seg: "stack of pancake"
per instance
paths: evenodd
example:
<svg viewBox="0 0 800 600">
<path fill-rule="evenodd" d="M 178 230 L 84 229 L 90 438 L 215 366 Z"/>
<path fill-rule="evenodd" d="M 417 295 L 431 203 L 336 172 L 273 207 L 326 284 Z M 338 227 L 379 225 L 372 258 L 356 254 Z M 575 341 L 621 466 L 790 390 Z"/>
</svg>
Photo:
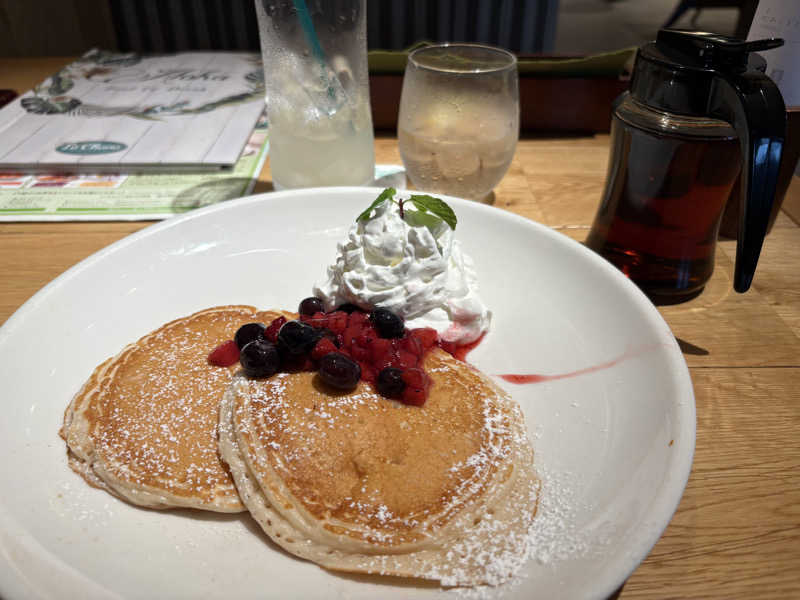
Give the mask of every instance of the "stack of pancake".
<svg viewBox="0 0 800 600">
<path fill-rule="evenodd" d="M 501 584 L 526 561 L 528 534 L 537 506 L 539 485 L 533 470 L 533 454 L 519 407 L 485 375 L 437 348 L 426 355 L 424 366 L 433 382 L 426 405 L 417 408 L 384 398 L 363 381 L 350 393 L 329 388 L 312 372 L 282 372 L 265 379 L 249 379 L 236 369 L 211 366 L 206 359 L 209 351 L 234 335 L 240 325 L 254 321 L 269 323 L 279 312 L 259 312 L 247 306 L 226 306 L 206 310 L 160 327 L 99 366 L 68 406 L 61 434 L 67 442 L 70 466 L 89 482 L 136 504 L 155 508 L 188 507 L 227 512 L 247 509 L 270 537 L 289 552 L 330 569 L 433 579 L 445 585 Z"/>
</svg>

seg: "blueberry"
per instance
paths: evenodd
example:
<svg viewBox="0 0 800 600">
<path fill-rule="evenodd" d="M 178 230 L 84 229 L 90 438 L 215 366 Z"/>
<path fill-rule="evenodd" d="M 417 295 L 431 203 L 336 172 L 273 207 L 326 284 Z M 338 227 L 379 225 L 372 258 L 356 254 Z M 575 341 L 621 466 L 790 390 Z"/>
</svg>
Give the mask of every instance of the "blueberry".
<svg viewBox="0 0 800 600">
<path fill-rule="evenodd" d="M 385 308 L 375 308 L 370 315 L 370 319 L 381 337 L 386 338 L 399 338 L 403 337 L 405 328 L 403 319 Z"/>
<path fill-rule="evenodd" d="M 316 330 L 311 326 L 300 321 L 294 320 L 285 323 L 278 332 L 277 340 L 280 350 L 290 356 L 298 356 L 310 352 L 320 337 Z"/>
<path fill-rule="evenodd" d="M 258 338 L 262 337 L 266 328 L 264 324 L 256 322 L 243 325 L 236 332 L 234 339 L 237 346 L 240 350 L 248 343 Z"/>
<path fill-rule="evenodd" d="M 376 385 L 378 392 L 385 397 L 399 399 L 402 395 L 405 389 L 406 385 L 402 377 L 402 370 L 397 368 L 388 367 L 381 370 L 377 376 Z"/>
<path fill-rule="evenodd" d="M 350 303 L 345 303 L 334 309 L 337 311 L 341 311 L 350 314 L 357 311 L 362 311 L 357 305 Z"/>
<path fill-rule="evenodd" d="M 314 297 L 308 297 L 300 302 L 298 310 L 299 314 L 303 315 L 312 316 L 318 312 L 324 312 L 323 302 L 320 298 Z"/>
<path fill-rule="evenodd" d="M 352 390 L 357 384 L 361 375 L 360 365 L 342 353 L 336 352 L 331 352 L 321 358 L 319 364 L 319 374 L 323 381 L 329 385 L 338 389 L 345 390 Z"/>
<path fill-rule="evenodd" d="M 240 355 L 240 363 L 246 375 L 250 377 L 268 377 L 275 373 L 279 367 L 280 361 L 279 355 L 276 347 L 265 338 L 261 337 L 254 340 L 246 344 L 242 349 Z"/>
</svg>

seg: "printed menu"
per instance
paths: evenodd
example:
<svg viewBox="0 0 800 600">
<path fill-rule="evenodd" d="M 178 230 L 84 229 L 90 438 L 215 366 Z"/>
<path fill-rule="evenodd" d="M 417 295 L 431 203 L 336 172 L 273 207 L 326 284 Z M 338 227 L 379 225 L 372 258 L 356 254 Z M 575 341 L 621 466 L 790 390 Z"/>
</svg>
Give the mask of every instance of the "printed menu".
<svg viewBox="0 0 800 600">
<path fill-rule="evenodd" d="M 0 171 L 85 173 L 136 172 L 231 169 L 239 157 L 264 107 L 264 89 L 261 59 L 258 53 L 212 52 L 195 52 L 148 57 L 91 50 L 0 110 Z"/>
</svg>

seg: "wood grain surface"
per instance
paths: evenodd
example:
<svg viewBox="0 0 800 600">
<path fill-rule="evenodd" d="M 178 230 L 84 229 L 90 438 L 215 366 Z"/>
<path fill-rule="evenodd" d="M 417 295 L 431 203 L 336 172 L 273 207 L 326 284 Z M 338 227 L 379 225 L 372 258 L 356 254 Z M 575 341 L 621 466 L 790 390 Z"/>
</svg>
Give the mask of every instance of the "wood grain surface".
<svg viewBox="0 0 800 600">
<path fill-rule="evenodd" d="M 719 242 L 714 274 L 704 293 L 688 303 L 659 308 L 681 344 L 692 375 L 697 403 L 697 445 L 692 473 L 680 506 L 659 542 L 622 589 L 620 598 L 800 598 L 800 323 L 800 178 L 795 177 L 784 201 L 783 210 L 765 244 L 752 290 L 743 295 L 733 293 L 731 286 L 735 241 Z M 520 141 L 511 169 L 495 191 L 494 206 L 543 223 L 581 242 L 587 233 L 599 201 L 607 166 L 608 136 L 564 138 L 528 138 Z M 144 223 L 0 223 L 0 324 L 35 292 L 65 270 L 106 245 L 148 225 Z M 57 69 L 66 59 L 0 60 L 0 87 L 23 91 Z M 379 137 L 375 143 L 378 163 L 401 163 L 395 137 Z M 261 176 L 257 192 L 271 189 L 268 164 Z"/>
</svg>

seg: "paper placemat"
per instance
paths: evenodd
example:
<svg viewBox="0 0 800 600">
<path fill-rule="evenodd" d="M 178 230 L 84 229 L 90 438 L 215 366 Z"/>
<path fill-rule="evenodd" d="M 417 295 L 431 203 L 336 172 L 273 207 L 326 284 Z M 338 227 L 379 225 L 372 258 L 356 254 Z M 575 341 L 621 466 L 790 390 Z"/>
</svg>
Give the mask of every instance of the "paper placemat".
<svg viewBox="0 0 800 600">
<path fill-rule="evenodd" d="M 269 145 L 266 119 L 261 117 L 234 168 L 224 172 L 159 174 L 96 174 L 92 175 L 0 173 L 0 221 L 30 221 L 159 220 L 203 206 L 250 194 L 267 157 Z"/>
<path fill-rule="evenodd" d="M 265 163 L 269 147 L 266 122 L 260 120 L 235 168 L 228 173 L 127 175 L 117 174 L 79 175 L 0 173 L 0 222 L 47 221 L 118 221 L 159 220 L 197 208 L 250 194 Z M 375 186 L 402 189 L 406 187 L 405 169 L 400 165 L 383 164 L 375 166 Z"/>
</svg>

